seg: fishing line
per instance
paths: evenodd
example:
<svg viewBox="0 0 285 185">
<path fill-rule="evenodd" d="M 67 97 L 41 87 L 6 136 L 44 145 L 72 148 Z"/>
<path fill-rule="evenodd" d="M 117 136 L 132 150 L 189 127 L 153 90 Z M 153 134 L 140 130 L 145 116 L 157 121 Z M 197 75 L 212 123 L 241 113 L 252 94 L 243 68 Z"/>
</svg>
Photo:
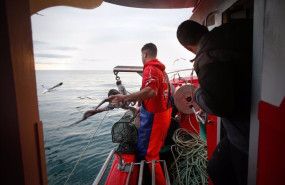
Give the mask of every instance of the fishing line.
<svg viewBox="0 0 285 185">
<path fill-rule="evenodd" d="M 73 169 L 69 175 L 69 176 L 65 183 L 63 184 L 65 185 L 67 184 L 73 174 L 73 173 L 77 167 L 78 165 L 78 164 L 85 153 L 91 142 L 95 136 L 97 132 L 101 126 L 108 112 L 109 111 L 107 111 L 100 123 L 96 130 L 93 134 L 91 138 L 83 151 L 80 156 L 75 165 Z"/>
<path fill-rule="evenodd" d="M 193 128 L 197 135 L 199 135 L 198 131 L 196 130 L 191 121 L 190 116 L 191 115 L 188 115 L 189 123 L 192 128 Z"/>
</svg>

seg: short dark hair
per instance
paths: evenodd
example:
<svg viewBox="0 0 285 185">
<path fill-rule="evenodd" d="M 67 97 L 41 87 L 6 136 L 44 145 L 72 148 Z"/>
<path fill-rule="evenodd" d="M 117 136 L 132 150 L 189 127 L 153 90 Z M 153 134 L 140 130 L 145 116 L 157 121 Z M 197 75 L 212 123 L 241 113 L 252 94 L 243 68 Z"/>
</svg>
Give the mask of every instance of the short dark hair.
<svg viewBox="0 0 285 185">
<path fill-rule="evenodd" d="M 180 24 L 177 30 L 177 36 L 178 40 L 183 46 L 190 45 L 192 46 L 198 44 L 199 41 L 208 31 L 207 27 L 203 26 L 200 24 L 194 21 L 190 20 L 186 20 Z"/>
<path fill-rule="evenodd" d="M 141 52 L 146 51 L 148 54 L 149 55 L 152 57 L 156 57 L 157 55 L 157 48 L 155 44 L 151 43 L 148 43 L 146 44 L 142 47 Z"/>
</svg>

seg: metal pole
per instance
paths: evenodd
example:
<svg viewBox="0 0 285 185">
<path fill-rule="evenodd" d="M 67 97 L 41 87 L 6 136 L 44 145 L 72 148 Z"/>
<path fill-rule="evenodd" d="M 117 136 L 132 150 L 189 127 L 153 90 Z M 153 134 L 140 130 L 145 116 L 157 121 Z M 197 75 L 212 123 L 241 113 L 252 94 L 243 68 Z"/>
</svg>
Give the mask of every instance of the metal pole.
<svg viewBox="0 0 285 185">
<path fill-rule="evenodd" d="M 139 178 L 138 185 L 142 185 L 143 172 L 144 164 L 144 160 L 142 160 L 140 164 Z"/>
<path fill-rule="evenodd" d="M 129 183 L 132 172 L 133 171 L 134 163 L 131 163 L 131 165 L 129 171 L 127 180 L 126 185 L 130 184 Z"/>
<path fill-rule="evenodd" d="M 163 163 L 164 171 L 165 175 L 166 185 L 170 185 L 170 181 L 168 172 L 166 163 L 163 159 Z"/>
<path fill-rule="evenodd" d="M 95 180 L 93 183 L 93 185 L 98 185 L 100 182 L 109 164 L 110 163 L 115 152 L 115 149 L 113 149 L 110 153 L 103 166 L 102 167 Z"/>
<path fill-rule="evenodd" d="M 153 158 L 152 163 L 152 185 L 155 185 L 155 161 Z"/>
</svg>

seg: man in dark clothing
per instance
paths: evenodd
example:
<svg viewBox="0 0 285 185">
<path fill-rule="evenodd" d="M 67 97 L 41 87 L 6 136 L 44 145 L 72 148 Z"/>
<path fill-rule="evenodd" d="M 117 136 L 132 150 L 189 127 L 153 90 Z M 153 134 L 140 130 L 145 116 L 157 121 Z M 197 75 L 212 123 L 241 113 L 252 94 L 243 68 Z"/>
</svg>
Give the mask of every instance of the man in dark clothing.
<svg viewBox="0 0 285 185">
<path fill-rule="evenodd" d="M 200 87 L 195 93 L 194 98 L 202 110 L 209 114 L 221 117 L 222 123 L 227 135 L 221 141 L 216 148 L 208 163 L 207 171 L 212 180 L 215 185 L 226 184 L 226 185 L 233 184 L 243 185 L 247 184 L 248 154 L 251 95 L 252 42 L 252 21 L 248 20 L 239 20 L 219 26 L 209 32 L 207 28 L 191 20 L 187 20 L 180 24 L 177 30 L 177 37 L 180 43 L 188 50 L 196 54 L 194 68 L 199 79 Z"/>
</svg>

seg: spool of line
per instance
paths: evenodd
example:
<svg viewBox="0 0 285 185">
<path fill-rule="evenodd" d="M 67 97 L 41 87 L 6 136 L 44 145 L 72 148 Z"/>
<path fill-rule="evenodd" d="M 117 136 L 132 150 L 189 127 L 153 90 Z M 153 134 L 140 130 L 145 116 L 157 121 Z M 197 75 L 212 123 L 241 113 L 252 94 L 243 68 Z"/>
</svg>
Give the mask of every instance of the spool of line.
<svg viewBox="0 0 285 185">
<path fill-rule="evenodd" d="M 185 114 L 192 114 L 194 113 L 192 109 L 188 107 L 192 104 L 197 112 L 200 109 L 196 102 L 194 102 L 194 92 L 196 91 L 197 87 L 197 86 L 191 84 L 187 84 L 180 87 L 176 87 L 174 94 L 174 103 L 177 109 L 181 112 Z"/>
</svg>

